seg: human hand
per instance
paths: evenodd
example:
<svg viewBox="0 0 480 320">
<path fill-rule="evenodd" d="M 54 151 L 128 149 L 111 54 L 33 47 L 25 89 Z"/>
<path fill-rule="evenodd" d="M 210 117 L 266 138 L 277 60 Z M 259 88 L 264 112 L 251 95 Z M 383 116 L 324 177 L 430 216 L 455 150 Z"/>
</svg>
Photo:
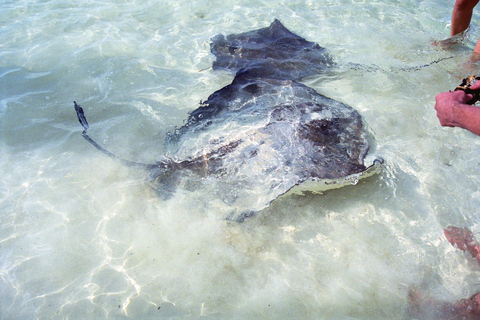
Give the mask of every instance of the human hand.
<svg viewBox="0 0 480 320">
<path fill-rule="evenodd" d="M 457 120 L 456 113 L 456 109 L 460 108 L 467 102 L 472 99 L 473 95 L 468 94 L 461 90 L 457 91 L 449 92 L 445 92 L 438 94 L 435 98 L 436 100 L 435 109 L 437 112 L 437 116 L 442 126 L 455 127 L 459 126 L 460 124 Z M 480 81 L 476 83 L 470 88 L 475 89 L 476 87 L 480 88 Z"/>
<path fill-rule="evenodd" d="M 465 92 L 472 95 L 472 99 L 467 102 L 467 104 L 471 105 L 475 105 L 475 104 L 479 99 L 480 101 L 480 79 L 478 76 L 476 79 L 475 77 L 475 82 L 469 87 L 465 90 Z"/>
</svg>

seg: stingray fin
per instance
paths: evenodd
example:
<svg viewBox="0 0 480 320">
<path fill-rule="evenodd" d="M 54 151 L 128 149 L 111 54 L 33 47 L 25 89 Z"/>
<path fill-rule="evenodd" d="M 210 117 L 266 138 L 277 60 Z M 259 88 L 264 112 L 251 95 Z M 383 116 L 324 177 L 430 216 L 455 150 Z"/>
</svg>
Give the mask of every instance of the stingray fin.
<svg viewBox="0 0 480 320">
<path fill-rule="evenodd" d="M 358 173 L 356 173 L 343 177 L 335 179 L 320 179 L 314 178 L 301 181 L 295 185 L 287 191 L 275 199 L 275 200 L 285 195 L 289 195 L 293 194 L 300 195 L 304 195 L 305 193 L 309 193 L 320 194 L 328 190 L 340 188 L 349 185 L 356 185 L 358 181 L 372 176 L 378 174 L 382 171 L 384 164 L 384 159 L 380 158 L 374 160 L 372 164 L 363 171 Z"/>
</svg>

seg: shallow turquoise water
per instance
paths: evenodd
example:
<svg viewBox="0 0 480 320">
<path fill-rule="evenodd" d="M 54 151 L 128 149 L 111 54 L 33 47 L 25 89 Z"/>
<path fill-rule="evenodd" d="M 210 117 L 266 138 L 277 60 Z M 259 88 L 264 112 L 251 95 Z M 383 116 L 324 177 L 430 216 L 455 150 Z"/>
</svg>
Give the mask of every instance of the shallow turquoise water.
<svg viewBox="0 0 480 320">
<path fill-rule="evenodd" d="M 479 234 L 479 138 L 459 129 L 439 127 L 433 107 L 436 93 L 454 88 L 465 75 L 476 72 L 476 66 L 467 63 L 477 38 L 478 13 L 474 14 L 473 31 L 462 47 L 449 52 L 431 46 L 432 41 L 448 37 L 452 3 L 435 1 L 85 1 L 78 3 L 36 0 L 3 2 L 0 12 L 0 319 L 119 319 L 195 318 L 406 319 L 409 287 L 419 287 L 425 295 L 452 302 L 480 291 L 479 267 L 445 240 L 441 229 L 449 225 L 466 226 Z M 203 99 L 232 80 L 231 73 L 211 70 L 210 38 L 219 33 L 237 33 L 268 26 L 277 17 L 290 30 L 329 49 L 338 66 L 331 73 L 304 81 L 319 92 L 350 105 L 360 112 L 377 143 L 372 153 L 387 160 L 381 176 L 320 195 L 285 198 L 244 224 L 227 224 L 205 206 L 211 196 L 200 191 L 178 193 L 168 201 L 158 197 L 148 184 L 146 172 L 125 167 L 97 151 L 84 141 L 73 108 L 74 99 L 86 109 L 93 137 L 118 155 L 130 159 L 153 161 L 165 153 L 163 140 Z M 454 58 L 414 71 L 404 70 L 450 56 Z M 363 66 L 354 71 L 352 64 Z"/>
</svg>

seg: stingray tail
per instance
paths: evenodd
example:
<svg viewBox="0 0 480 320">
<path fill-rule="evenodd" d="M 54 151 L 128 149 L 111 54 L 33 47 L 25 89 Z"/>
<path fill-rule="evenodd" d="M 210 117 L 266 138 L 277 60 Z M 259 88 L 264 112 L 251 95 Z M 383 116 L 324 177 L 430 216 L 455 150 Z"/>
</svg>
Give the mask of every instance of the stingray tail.
<svg viewBox="0 0 480 320">
<path fill-rule="evenodd" d="M 377 65 L 363 65 L 355 63 L 349 63 L 347 64 L 350 70 L 368 72 L 373 72 L 384 71 L 396 73 L 399 72 L 412 72 L 420 70 L 442 62 L 451 59 L 455 56 L 450 56 L 448 57 L 441 58 L 422 65 L 413 66 L 409 67 L 402 67 L 398 68 L 394 67 L 381 67 Z"/>
<path fill-rule="evenodd" d="M 89 127 L 89 126 L 84 114 L 83 108 L 81 108 L 74 100 L 74 106 L 78 119 L 80 123 L 83 127 L 85 131 L 84 130 L 84 134 Z"/>
<path fill-rule="evenodd" d="M 80 107 L 74 100 L 74 106 L 78 119 L 84 130 L 81 135 L 91 144 L 98 150 L 107 155 L 115 159 L 121 163 L 128 166 L 133 166 L 142 167 L 146 169 L 151 170 L 156 168 L 160 166 L 160 164 L 146 164 L 124 159 L 119 157 L 111 152 L 107 150 L 92 139 L 87 133 L 89 126 L 87 121 L 82 107 Z"/>
</svg>

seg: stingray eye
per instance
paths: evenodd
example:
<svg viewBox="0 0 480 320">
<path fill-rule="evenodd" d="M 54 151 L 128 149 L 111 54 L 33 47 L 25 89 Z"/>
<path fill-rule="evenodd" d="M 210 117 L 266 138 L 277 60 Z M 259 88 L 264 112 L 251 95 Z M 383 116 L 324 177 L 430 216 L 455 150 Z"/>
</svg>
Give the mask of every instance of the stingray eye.
<svg viewBox="0 0 480 320">
<path fill-rule="evenodd" d="M 233 46 L 229 46 L 229 53 L 232 55 L 234 55 L 236 51 L 238 48 L 239 47 Z"/>
<path fill-rule="evenodd" d="M 328 130 L 331 126 L 332 122 L 328 120 L 322 120 L 320 124 L 320 129 L 323 131 Z"/>
<path fill-rule="evenodd" d="M 249 93 L 254 94 L 260 91 L 260 88 L 258 84 L 251 84 L 246 86 L 242 89 Z"/>
</svg>

